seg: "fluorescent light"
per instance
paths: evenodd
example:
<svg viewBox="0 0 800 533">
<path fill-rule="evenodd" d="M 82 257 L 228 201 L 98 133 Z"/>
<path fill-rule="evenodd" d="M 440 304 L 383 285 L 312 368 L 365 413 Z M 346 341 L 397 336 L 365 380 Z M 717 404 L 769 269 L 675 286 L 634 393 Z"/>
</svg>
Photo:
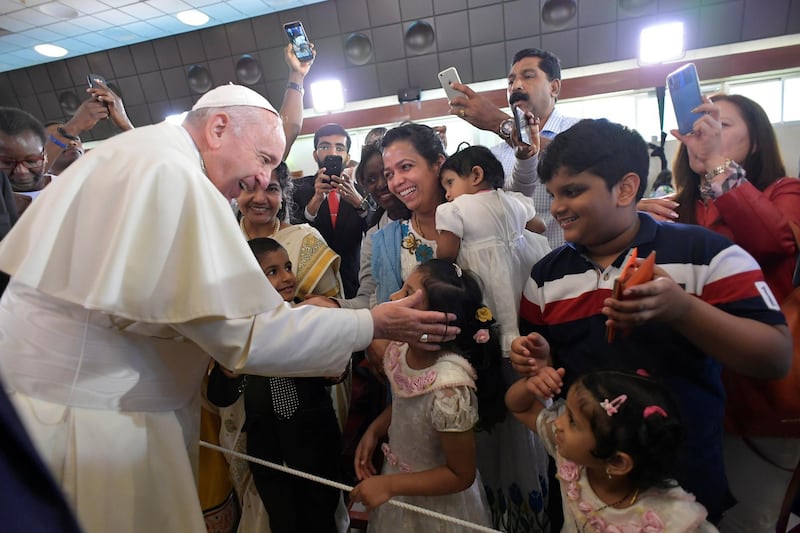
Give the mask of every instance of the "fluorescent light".
<svg viewBox="0 0 800 533">
<path fill-rule="evenodd" d="M 341 82 L 336 78 L 331 80 L 324 80 L 315 82 L 310 84 L 313 106 L 316 113 L 323 113 L 343 109 L 345 104 Z"/>
<path fill-rule="evenodd" d="M 194 26 L 201 26 L 205 24 L 209 21 L 208 15 L 198 10 L 193 9 L 180 12 L 176 15 L 179 20 L 183 23 L 187 25 Z"/>
<path fill-rule="evenodd" d="M 38 53 L 47 57 L 61 57 L 65 56 L 68 52 L 68 50 L 62 47 L 56 45 L 50 44 L 41 44 L 34 46 L 34 50 Z"/>
<path fill-rule="evenodd" d="M 639 64 L 650 64 L 663 62 L 683 57 L 684 53 L 684 30 L 682 21 L 651 26 L 642 29 L 640 36 L 640 41 Z"/>
<path fill-rule="evenodd" d="M 180 126 L 183 122 L 188 112 L 185 112 L 174 114 L 169 115 L 165 117 L 165 121 L 170 123 L 176 125 Z"/>
</svg>

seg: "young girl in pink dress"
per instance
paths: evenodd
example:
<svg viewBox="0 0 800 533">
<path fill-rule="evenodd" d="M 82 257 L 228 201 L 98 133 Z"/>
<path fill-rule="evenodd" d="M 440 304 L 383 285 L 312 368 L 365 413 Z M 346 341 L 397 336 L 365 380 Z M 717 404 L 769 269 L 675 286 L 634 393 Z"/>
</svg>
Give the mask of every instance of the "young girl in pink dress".
<svg viewBox="0 0 800 533">
<path fill-rule="evenodd" d="M 534 376 L 520 379 L 506 393 L 506 405 L 518 419 L 540 435 L 548 452 L 555 460 L 561 488 L 564 516 L 563 532 L 610 533 L 637 532 L 667 533 L 716 532 L 716 528 L 706 521 L 706 509 L 675 482 L 672 473 L 682 437 L 682 426 L 677 406 L 666 389 L 655 381 L 643 376 L 614 371 L 593 372 L 578 379 L 568 390 L 566 401 L 545 409 L 546 400 L 561 392 L 564 369 L 545 367 Z"/>
<path fill-rule="evenodd" d="M 476 466 L 474 426 L 490 427 L 505 415 L 498 334 L 490 310 L 483 305 L 479 283 L 466 271 L 448 261 L 434 259 L 418 266 L 391 299 L 398 299 L 418 291 L 425 292 L 425 309 L 455 314 L 459 318 L 450 326 L 461 328 L 455 340 L 436 352 L 426 351 L 405 343 L 390 343 L 384 358 L 384 367 L 392 389 L 392 403 L 368 428 L 356 451 L 355 470 L 360 482 L 351 493 L 351 500 L 365 504 L 371 511 L 368 532 L 429 532 L 455 533 L 463 531 L 464 527 L 383 503 L 393 498 L 485 526 L 491 523 Z M 389 442 L 381 446 L 385 459 L 382 474 L 377 476 L 370 459 L 378 443 L 388 432 Z"/>
</svg>

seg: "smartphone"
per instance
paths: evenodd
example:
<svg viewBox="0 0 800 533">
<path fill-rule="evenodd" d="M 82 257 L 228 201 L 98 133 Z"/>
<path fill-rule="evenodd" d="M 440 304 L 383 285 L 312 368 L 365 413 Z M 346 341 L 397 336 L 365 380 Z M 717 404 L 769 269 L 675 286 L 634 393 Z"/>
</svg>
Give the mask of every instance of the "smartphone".
<svg viewBox="0 0 800 533">
<path fill-rule="evenodd" d="M 694 122 L 704 114 L 700 113 L 692 113 L 692 110 L 703 103 L 699 79 L 694 63 L 689 63 L 669 74 L 666 79 L 667 85 L 673 105 L 678 125 L 678 129 L 681 134 L 687 134 L 692 131 Z"/>
<path fill-rule="evenodd" d="M 458 96 L 464 96 L 464 94 L 452 88 L 451 83 L 461 83 L 459 75 L 455 67 L 450 67 L 438 73 L 439 81 L 447 96 L 449 101 Z"/>
<path fill-rule="evenodd" d="M 107 86 L 107 82 L 103 76 L 93 73 L 89 73 L 87 76 L 88 87 L 93 88 L 97 88 L 99 87 L 96 82 L 98 81 Z"/>
<path fill-rule="evenodd" d="M 330 176 L 337 176 L 341 177 L 342 172 L 343 160 L 341 156 L 332 155 L 328 155 L 324 158 L 323 165 L 325 168 L 325 175 Z"/>
<path fill-rule="evenodd" d="M 516 105 L 512 105 L 512 111 L 514 116 L 517 134 L 517 138 L 520 142 L 530 146 L 532 143 L 531 131 L 525 113 L 525 111 Z"/>
<path fill-rule="evenodd" d="M 314 58 L 312 49 L 306 33 L 301 22 L 299 21 L 284 23 L 284 29 L 292 44 L 294 52 L 300 62 L 309 62 Z"/>
</svg>

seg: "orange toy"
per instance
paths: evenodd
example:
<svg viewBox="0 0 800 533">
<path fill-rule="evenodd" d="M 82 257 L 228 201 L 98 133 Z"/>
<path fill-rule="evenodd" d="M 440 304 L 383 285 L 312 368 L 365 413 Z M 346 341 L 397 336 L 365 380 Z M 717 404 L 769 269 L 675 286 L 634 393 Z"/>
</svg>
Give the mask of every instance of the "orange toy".
<svg viewBox="0 0 800 533">
<path fill-rule="evenodd" d="M 633 248 L 619 276 L 615 281 L 612 295 L 613 299 L 624 300 L 623 294 L 626 288 L 632 287 L 652 280 L 654 276 L 654 272 L 656 252 L 652 251 L 645 260 L 637 264 L 638 248 Z M 607 327 L 607 342 L 611 343 L 614 340 L 616 331 L 614 327 Z M 630 330 L 626 328 L 623 333 L 627 334 Z"/>
</svg>

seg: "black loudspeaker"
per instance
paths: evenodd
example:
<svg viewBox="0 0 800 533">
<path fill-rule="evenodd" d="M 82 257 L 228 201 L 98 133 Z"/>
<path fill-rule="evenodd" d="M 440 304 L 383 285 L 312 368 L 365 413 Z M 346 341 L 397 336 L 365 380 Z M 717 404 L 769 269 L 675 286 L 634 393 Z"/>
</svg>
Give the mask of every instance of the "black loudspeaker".
<svg viewBox="0 0 800 533">
<path fill-rule="evenodd" d="M 397 95 L 399 103 L 419 101 L 421 97 L 421 92 L 420 88 L 411 87 L 413 88 L 399 89 Z"/>
</svg>

